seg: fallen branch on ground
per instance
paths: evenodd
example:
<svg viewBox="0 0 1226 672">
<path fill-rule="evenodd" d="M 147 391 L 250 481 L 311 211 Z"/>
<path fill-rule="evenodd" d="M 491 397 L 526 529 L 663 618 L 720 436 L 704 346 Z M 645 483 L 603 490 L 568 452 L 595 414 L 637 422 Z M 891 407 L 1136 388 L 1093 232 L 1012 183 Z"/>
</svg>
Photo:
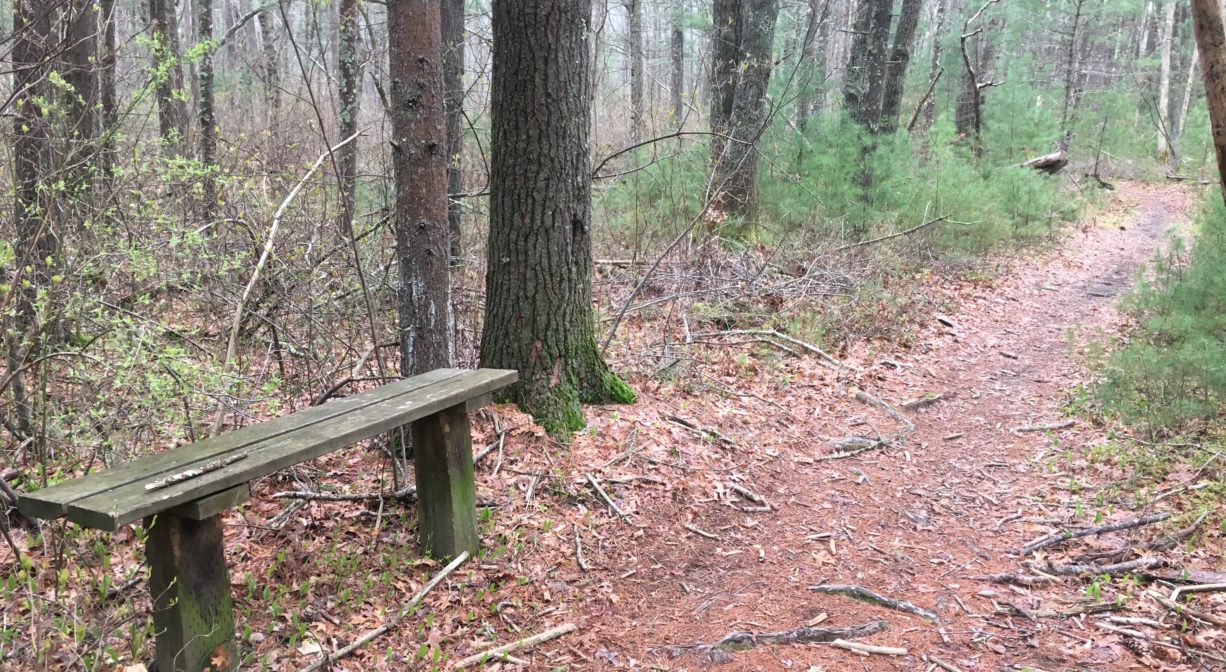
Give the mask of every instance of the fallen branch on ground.
<svg viewBox="0 0 1226 672">
<path fill-rule="evenodd" d="M 1130 573 L 1139 570 L 1150 569 L 1168 565 L 1168 560 L 1158 557 L 1150 557 L 1126 562 L 1106 565 L 1082 564 L 1053 565 L 1049 563 L 1045 569 L 1049 573 L 1062 576 L 1079 575 L 1117 575 Z"/>
<path fill-rule="evenodd" d="M 1183 617 L 1197 620 L 1214 625 L 1222 626 L 1226 626 L 1226 617 L 1198 610 L 1186 604 L 1180 604 L 1152 590 L 1147 590 L 1146 594 L 1161 605 Z"/>
<path fill-rule="evenodd" d="M 1064 530 L 1050 534 L 1029 543 L 1020 550 L 1019 555 L 1025 556 L 1037 550 L 1070 540 L 1083 537 L 1134 528 L 1163 521 L 1171 517 L 1170 513 L 1164 512 L 1116 523 L 1074 531 Z"/>
<path fill-rule="evenodd" d="M 351 644 L 331 654 L 300 670 L 299 672 L 314 672 L 351 654 L 362 646 L 395 627 L 404 617 L 414 612 L 428 594 L 469 558 L 468 551 L 462 551 L 453 561 L 446 566 L 433 578 L 407 603 L 396 609 L 393 615 L 381 626 L 369 631 Z"/>
<path fill-rule="evenodd" d="M 929 393 L 917 398 L 907 400 L 900 403 L 901 408 L 913 411 L 933 405 L 941 401 L 946 398 L 946 393 Z"/>
<path fill-rule="evenodd" d="M 908 651 L 903 648 L 871 645 L 848 641 L 841 639 L 837 639 L 829 643 L 833 646 L 846 649 L 864 655 L 876 654 L 881 655 L 893 655 L 898 656 L 907 655 Z"/>
<path fill-rule="evenodd" d="M 1051 577 L 1012 573 L 1000 573 L 996 574 L 982 575 L 969 577 L 976 580 L 988 581 L 996 583 L 1017 585 L 1021 586 L 1032 587 L 1040 586 L 1052 583 L 1055 579 Z"/>
<path fill-rule="evenodd" d="M 552 640 L 576 630 L 576 626 L 572 623 L 568 623 L 530 637 L 529 637 L 473 655 L 456 662 L 455 669 L 461 669 L 491 659 L 498 659 L 499 655 L 530 648 L 542 643 Z"/>
<path fill-rule="evenodd" d="M 961 669 L 936 657 L 928 655 L 924 655 L 921 659 L 949 672 L 962 672 Z"/>
<path fill-rule="evenodd" d="M 884 411 L 894 419 L 906 427 L 908 432 L 915 432 L 915 425 L 898 411 L 889 404 L 871 395 L 862 389 L 858 389 L 855 394 L 855 398 L 862 403 L 875 406 Z"/>
<path fill-rule="evenodd" d="M 1152 551 L 1159 552 L 1169 550 L 1196 532 L 1207 517 L 1209 511 L 1204 511 L 1190 526 L 1145 543 L 1113 551 L 1089 554 L 1078 558 L 1078 562 L 1092 562 L 1099 563 L 1124 561 L 1129 554 L 1136 551 Z"/>
<path fill-rule="evenodd" d="M 846 447 L 849 449 L 838 452 L 814 458 L 814 462 L 828 461 L 850 457 L 881 448 L 887 446 L 888 442 L 884 440 L 874 440 L 861 437 L 849 437 L 836 443 L 840 447 Z"/>
<path fill-rule="evenodd" d="M 663 414 L 662 417 L 666 420 L 679 425 L 699 434 L 704 437 L 709 436 L 714 438 L 725 445 L 734 445 L 733 441 L 716 430 L 702 427 L 688 420 L 672 414 Z"/>
<path fill-rule="evenodd" d="M 856 585 L 822 584 L 810 587 L 811 592 L 840 595 L 868 603 L 920 616 L 935 623 L 940 623 L 940 619 L 936 613 L 906 601 L 886 597 L 864 587 Z"/>
<path fill-rule="evenodd" d="M 731 489 L 749 501 L 764 506 L 768 506 L 766 500 L 760 495 L 745 487 L 735 483 L 729 483 L 730 490 Z"/>
<path fill-rule="evenodd" d="M 1015 427 L 1010 430 L 1015 433 L 1053 431 L 1067 428 L 1075 425 L 1075 420 L 1071 419 L 1050 423 L 1034 425 L 1026 425 Z"/>
<path fill-rule="evenodd" d="M 670 645 L 653 647 L 674 656 L 691 651 L 750 647 L 763 644 L 827 643 L 869 636 L 888 629 L 888 622 L 877 620 L 844 628 L 805 627 L 782 631 L 757 633 L 745 631 L 733 631 L 714 643 L 698 643 L 686 645 Z"/>
<path fill-rule="evenodd" d="M 613 500 L 602 487 L 593 475 L 587 473 L 586 479 L 610 508 L 613 511 L 626 522 L 630 522 L 629 517 Z"/>
<path fill-rule="evenodd" d="M 949 215 L 944 215 L 927 221 L 908 229 L 868 240 L 864 240 L 844 245 L 832 250 L 831 254 L 841 253 L 849 250 L 882 242 L 912 234 L 933 225 L 947 220 Z"/>
<path fill-rule="evenodd" d="M 858 371 L 858 369 L 835 358 L 813 344 L 797 339 L 772 329 L 736 329 L 717 332 L 705 332 L 693 334 L 692 338 L 719 336 L 764 336 L 779 339 L 796 346 L 816 355 L 828 364 L 839 369 L 845 368 L 854 371 Z"/>
</svg>

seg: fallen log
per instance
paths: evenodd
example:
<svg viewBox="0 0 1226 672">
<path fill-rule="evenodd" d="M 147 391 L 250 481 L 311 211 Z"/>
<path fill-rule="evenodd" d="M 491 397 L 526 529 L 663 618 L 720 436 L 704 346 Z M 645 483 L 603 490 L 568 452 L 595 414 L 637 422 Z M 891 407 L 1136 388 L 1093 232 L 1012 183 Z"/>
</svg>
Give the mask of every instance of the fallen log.
<svg viewBox="0 0 1226 672">
<path fill-rule="evenodd" d="M 1015 167 L 1035 169 L 1048 174 L 1054 174 L 1058 172 L 1068 164 L 1069 160 L 1067 151 L 1061 149 L 1052 153 L 1032 158 L 1016 165 Z"/>
</svg>

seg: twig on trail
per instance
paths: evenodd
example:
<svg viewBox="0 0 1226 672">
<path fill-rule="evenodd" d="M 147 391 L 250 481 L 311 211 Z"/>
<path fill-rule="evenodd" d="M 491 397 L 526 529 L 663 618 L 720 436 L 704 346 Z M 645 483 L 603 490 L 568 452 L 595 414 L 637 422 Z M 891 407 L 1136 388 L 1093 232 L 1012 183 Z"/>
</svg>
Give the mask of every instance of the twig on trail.
<svg viewBox="0 0 1226 672">
<path fill-rule="evenodd" d="M 879 237 L 874 239 L 859 241 L 841 246 L 831 251 L 831 254 L 835 254 L 905 236 L 911 234 L 948 219 L 948 215 L 944 215 L 930 220 L 908 229 Z"/>
<path fill-rule="evenodd" d="M 1130 629 L 1117 627 L 1108 623 L 1100 621 L 1095 621 L 1094 625 L 1104 630 L 1129 637 L 1146 641 L 1153 644 L 1166 648 L 1177 650 L 1182 650 L 1180 647 L 1150 636 L 1138 631 Z"/>
<path fill-rule="evenodd" d="M 1085 615 L 1090 615 L 1115 611 L 1122 609 L 1126 606 L 1120 602 L 1113 601 L 1111 602 L 1103 602 L 1082 604 L 1063 611 L 1050 611 L 1038 612 L 1037 615 L 1042 618 L 1052 618 L 1065 619 Z"/>
<path fill-rule="evenodd" d="M 907 410 L 913 411 L 933 405 L 945 399 L 947 393 L 930 393 L 919 397 L 901 402 L 900 406 Z"/>
<path fill-rule="evenodd" d="M 1158 557 L 1149 557 L 1126 562 L 1105 565 L 1081 564 L 1053 565 L 1049 563 L 1045 570 L 1049 573 L 1062 576 L 1079 575 L 1117 575 L 1130 573 L 1138 570 L 1151 569 L 1168 565 L 1168 560 Z"/>
<path fill-rule="evenodd" d="M 1088 554 L 1076 558 L 1080 562 L 1121 562 L 1130 554 L 1135 551 L 1164 551 L 1169 550 L 1195 533 L 1207 518 L 1209 511 L 1204 511 L 1190 526 L 1145 543 L 1127 547 L 1113 551 Z"/>
<path fill-rule="evenodd" d="M 473 457 L 474 466 L 495 450 L 501 450 L 504 443 L 506 433 L 505 430 L 498 432 L 497 440 L 486 446 Z"/>
<path fill-rule="evenodd" d="M 1075 419 L 1068 419 L 1062 421 L 1050 423 L 1034 425 L 1024 425 L 1012 428 L 1010 431 L 1016 433 L 1053 431 L 1067 428 L 1076 424 Z"/>
<path fill-rule="evenodd" d="M 886 597 L 864 587 L 856 585 L 822 584 L 810 587 L 811 592 L 840 595 L 868 603 L 920 616 L 935 623 L 940 623 L 940 619 L 936 613 L 906 601 Z"/>
<path fill-rule="evenodd" d="M 769 506 L 763 497 L 745 487 L 735 483 L 729 482 L 729 488 L 736 492 L 749 501 L 753 502 L 762 506 Z"/>
<path fill-rule="evenodd" d="M 814 462 L 828 461 L 850 457 L 874 450 L 882 448 L 890 444 L 889 442 L 881 439 L 876 440 L 858 437 L 846 437 L 835 444 L 840 447 L 845 447 L 849 449 L 814 458 Z"/>
<path fill-rule="evenodd" d="M 1030 587 L 1040 586 L 1052 583 L 1055 579 L 1051 577 L 1012 573 L 1000 573 L 996 574 L 982 575 L 968 577 L 972 579 L 1004 584 L 1009 584 Z"/>
<path fill-rule="evenodd" d="M 942 437 L 942 441 L 951 441 L 959 439 L 965 436 L 965 434 L 961 432 L 956 432 L 958 433 L 953 433 Z"/>
<path fill-rule="evenodd" d="M 578 524 L 574 524 L 574 537 L 575 551 L 577 564 L 582 571 L 588 571 L 589 567 L 586 562 L 584 556 Z"/>
<path fill-rule="evenodd" d="M 907 655 L 907 649 L 902 648 L 871 645 L 848 641 L 841 639 L 837 639 L 829 643 L 829 645 L 849 650 L 864 655 L 876 654 L 881 655 L 891 655 L 898 656 Z"/>
<path fill-rule="evenodd" d="M 322 658 L 309 666 L 303 668 L 298 672 L 314 672 L 351 654 L 364 645 L 395 627 L 404 617 L 413 613 L 428 594 L 469 558 L 468 551 L 462 551 L 453 561 L 446 566 L 419 591 L 409 602 L 395 609 L 393 615 L 385 621 L 383 625 L 369 631 L 347 646 Z"/>
<path fill-rule="evenodd" d="M 1134 528 L 1159 522 L 1169 519 L 1172 515 L 1168 512 L 1164 512 L 1111 524 L 1074 531 L 1062 530 L 1045 536 L 1029 543 L 1022 548 L 1018 555 L 1026 556 L 1037 550 L 1078 538 Z"/>
<path fill-rule="evenodd" d="M 782 631 L 757 633 L 744 631 L 733 631 L 714 643 L 698 643 L 686 645 L 665 645 L 650 648 L 664 651 L 672 656 L 677 656 L 689 651 L 707 651 L 719 649 L 744 648 L 764 644 L 828 643 L 869 636 L 888 629 L 888 622 L 877 620 L 844 628 L 805 627 Z"/>
<path fill-rule="evenodd" d="M 724 331 L 693 334 L 694 338 L 717 336 L 764 336 L 778 339 L 801 348 L 817 356 L 831 366 L 838 369 L 846 368 L 855 371 L 859 369 L 835 358 L 817 346 L 772 329 L 735 329 Z"/>
<path fill-rule="evenodd" d="M 1160 594 L 1153 590 L 1147 590 L 1146 595 L 1163 606 L 1186 618 L 1190 618 L 1214 625 L 1222 626 L 1226 626 L 1226 617 L 1220 616 L 1195 609 L 1187 604 L 1180 604 Z"/>
<path fill-rule="evenodd" d="M 614 501 L 607 493 L 592 474 L 587 474 L 586 479 L 610 508 L 613 511 L 626 522 L 630 522 L 629 517 Z"/>
<path fill-rule="evenodd" d="M 535 635 L 470 656 L 459 661 L 455 664 L 455 669 L 461 669 L 487 660 L 498 659 L 499 655 L 530 648 L 542 643 L 555 639 L 576 630 L 576 626 L 572 623 L 568 623 Z"/>
<path fill-rule="evenodd" d="M 1205 584 L 1181 586 L 1173 591 L 1170 598 L 1173 601 L 1178 601 L 1180 594 L 1207 592 L 1215 592 L 1226 591 L 1226 583 L 1215 583 L 1211 584 Z"/>
<path fill-rule="evenodd" d="M 704 437 L 709 436 L 714 438 L 720 442 L 730 446 L 735 444 L 733 441 L 716 430 L 702 427 L 690 421 L 675 415 L 666 413 L 661 416 L 666 420 L 690 430 Z"/>
<path fill-rule="evenodd" d="M 898 411 L 889 404 L 873 396 L 861 389 L 856 389 L 855 398 L 860 402 L 878 407 L 907 428 L 908 432 L 915 432 L 915 425 Z"/>
<path fill-rule="evenodd" d="M 719 541 L 720 537 L 688 523 L 683 523 L 682 526 L 687 530 L 698 535 L 709 539 Z"/>
<path fill-rule="evenodd" d="M 928 655 L 921 656 L 923 661 L 928 662 L 948 672 L 962 672 L 961 669 L 936 657 Z"/>
</svg>

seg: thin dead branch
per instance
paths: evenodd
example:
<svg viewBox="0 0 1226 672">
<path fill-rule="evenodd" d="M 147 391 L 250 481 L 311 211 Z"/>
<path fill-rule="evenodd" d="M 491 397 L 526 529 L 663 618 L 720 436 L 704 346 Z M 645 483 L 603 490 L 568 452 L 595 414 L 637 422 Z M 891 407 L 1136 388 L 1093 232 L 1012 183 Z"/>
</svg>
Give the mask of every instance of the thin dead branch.
<svg viewBox="0 0 1226 672">
<path fill-rule="evenodd" d="M 470 656 L 457 662 L 454 669 L 462 669 L 489 660 L 496 660 L 503 654 L 528 649 L 540 644 L 557 638 L 577 630 L 576 626 L 572 623 L 568 623 L 535 635 Z"/>
<path fill-rule="evenodd" d="M 671 645 L 651 647 L 675 656 L 694 651 L 709 651 L 715 649 L 730 649 L 745 648 L 765 644 L 831 643 L 870 636 L 888 629 L 888 622 L 876 620 L 844 628 L 805 627 L 774 632 L 763 632 L 733 631 L 714 643 L 700 643 L 685 645 Z"/>
<path fill-rule="evenodd" d="M 936 613 L 903 600 L 886 597 L 864 587 L 856 585 L 826 584 L 809 587 L 811 592 L 840 595 L 871 604 L 916 615 L 936 623 L 940 623 L 940 619 Z"/>
<path fill-rule="evenodd" d="M 1128 520 L 1117 523 L 1093 527 L 1075 531 L 1063 530 L 1045 536 L 1029 543 L 1020 550 L 1019 555 L 1025 556 L 1037 550 L 1058 544 L 1067 541 L 1088 536 L 1129 529 L 1160 522 L 1170 518 L 1171 514 L 1166 512 L 1156 514 Z"/>
</svg>

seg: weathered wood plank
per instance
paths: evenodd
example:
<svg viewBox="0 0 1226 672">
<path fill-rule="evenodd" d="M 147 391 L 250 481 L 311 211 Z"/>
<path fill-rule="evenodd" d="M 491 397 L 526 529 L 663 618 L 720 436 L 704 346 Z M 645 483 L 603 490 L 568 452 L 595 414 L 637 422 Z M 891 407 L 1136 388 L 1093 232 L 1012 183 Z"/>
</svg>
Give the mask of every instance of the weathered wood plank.
<svg viewBox="0 0 1226 672">
<path fill-rule="evenodd" d="M 412 431 L 419 517 L 418 524 L 419 539 L 423 549 L 433 557 L 447 559 L 455 557 L 464 551 L 476 556 L 479 545 L 475 504 L 475 492 L 469 419 L 465 403 L 413 422 Z"/>
<path fill-rule="evenodd" d="M 360 440 L 386 432 L 510 384 L 518 377 L 515 371 L 480 369 L 395 398 L 382 401 L 343 415 L 246 448 L 247 457 L 223 468 L 158 490 L 145 490 L 146 481 L 138 481 L 70 503 L 67 515 L 69 520 L 87 527 L 108 530 L 194 499 L 202 497 L 353 444 Z"/>
<path fill-rule="evenodd" d="M 21 495 L 18 508 L 25 516 L 48 519 L 64 515 L 72 502 L 115 489 L 136 481 L 144 482 L 166 474 L 191 468 L 195 463 L 204 463 L 229 453 L 238 452 L 255 444 L 288 434 L 387 400 L 403 396 L 437 383 L 456 378 L 470 372 L 457 369 L 441 369 L 337 400 L 191 444 L 141 458 L 102 472 L 98 472 L 57 485 Z"/>
<path fill-rule="evenodd" d="M 250 499 L 250 488 L 248 483 L 242 483 L 241 485 L 185 503 L 167 510 L 164 515 L 172 516 L 197 521 L 201 521 L 235 507 Z"/>
<path fill-rule="evenodd" d="M 156 637 L 157 669 L 161 672 L 228 672 L 237 669 L 237 650 L 235 644 L 231 593 L 220 515 L 197 521 L 162 515 L 148 521 L 147 558 L 150 568 L 149 586 L 153 600 L 153 615 Z"/>
</svg>

